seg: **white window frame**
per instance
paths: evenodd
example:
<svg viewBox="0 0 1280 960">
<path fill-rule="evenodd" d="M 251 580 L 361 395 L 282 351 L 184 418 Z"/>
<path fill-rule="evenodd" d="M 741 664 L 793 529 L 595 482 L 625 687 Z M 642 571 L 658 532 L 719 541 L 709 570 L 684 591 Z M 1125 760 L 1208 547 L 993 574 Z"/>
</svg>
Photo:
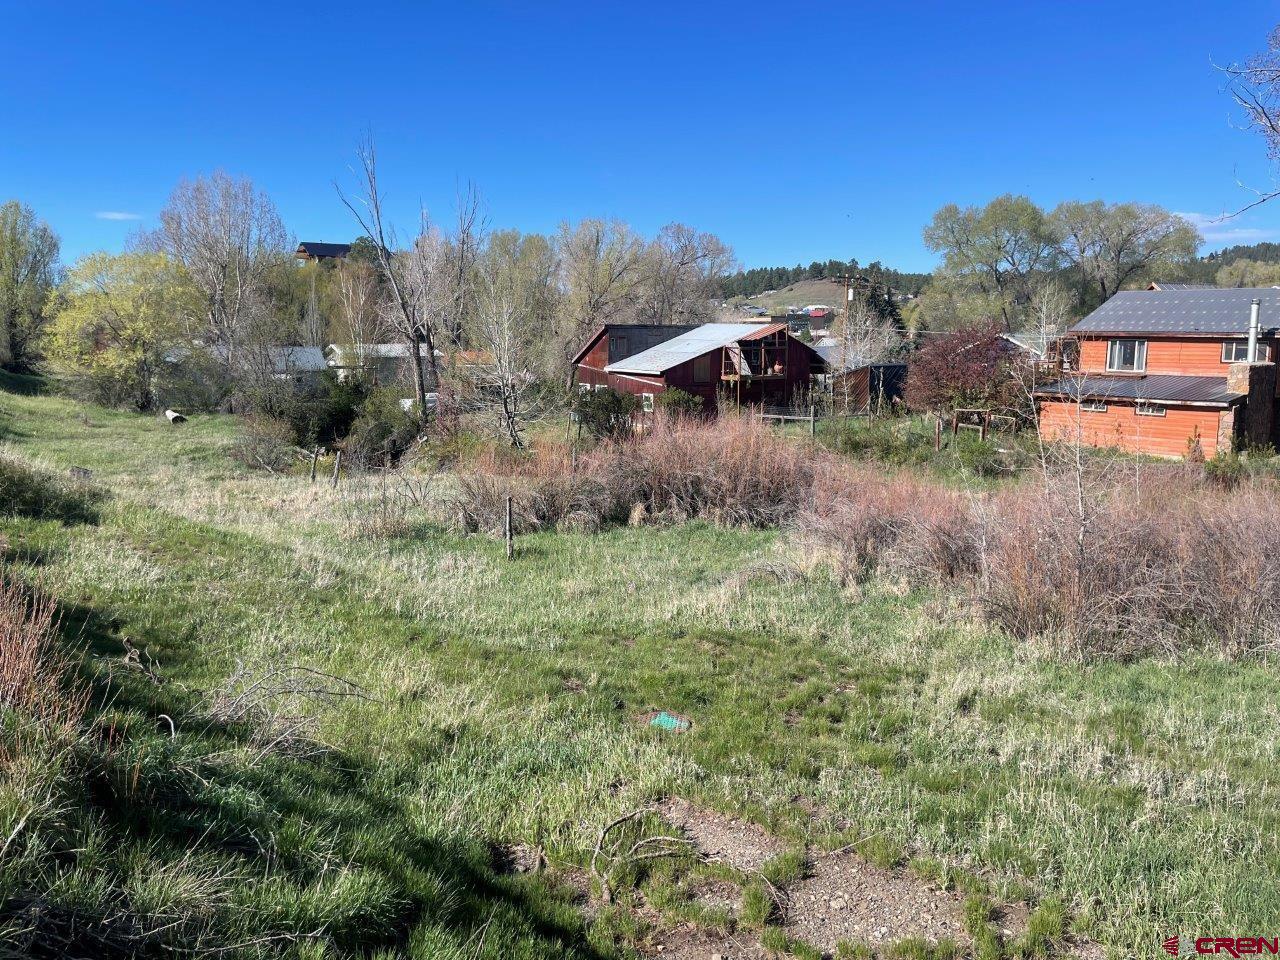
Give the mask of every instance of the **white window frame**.
<svg viewBox="0 0 1280 960">
<path fill-rule="evenodd" d="M 654 411 L 655 407 L 655 401 L 654 403 L 655 394 L 646 392 L 641 394 L 642 412 L 650 413 Z"/>
<path fill-rule="evenodd" d="M 599 392 L 609 388 L 607 384 L 595 384 L 594 387 L 594 392 Z"/>
<path fill-rule="evenodd" d="M 1164 405 L 1150 402 L 1140 401 L 1135 404 L 1135 416 L 1161 417 L 1166 416 L 1167 409 Z"/>
<path fill-rule="evenodd" d="M 1106 368 L 1107 372 L 1134 373 L 1145 373 L 1147 347 L 1147 340 L 1132 338 L 1119 338 L 1108 341 Z M 1113 364 L 1113 352 L 1119 345 L 1130 343 L 1135 344 L 1134 359 L 1134 367 L 1118 367 Z"/>
<path fill-rule="evenodd" d="M 1102 413 L 1107 412 L 1108 408 L 1107 404 L 1103 402 L 1095 400 L 1082 400 L 1080 403 L 1080 408 L 1083 412 L 1096 413 Z"/>
<path fill-rule="evenodd" d="M 584 394 L 588 394 L 592 392 L 593 388 L 592 384 L 588 383 L 578 383 L 578 391 L 580 395 Z"/>
<path fill-rule="evenodd" d="M 1241 339 L 1230 339 L 1222 342 L 1221 362 L 1225 363 L 1248 362 L 1248 341 Z M 1259 362 L 1265 362 L 1269 360 L 1269 344 L 1259 342 L 1257 346 L 1258 351 L 1257 358 Z M 1228 357 L 1228 347 L 1237 348 L 1242 348 L 1243 355 L 1238 358 Z"/>
</svg>

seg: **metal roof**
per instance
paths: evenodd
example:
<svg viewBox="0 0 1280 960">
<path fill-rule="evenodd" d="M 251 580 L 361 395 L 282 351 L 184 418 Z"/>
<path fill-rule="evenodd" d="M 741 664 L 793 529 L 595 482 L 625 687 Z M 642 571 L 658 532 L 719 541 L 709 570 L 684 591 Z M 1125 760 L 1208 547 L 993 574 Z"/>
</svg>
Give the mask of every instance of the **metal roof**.
<svg viewBox="0 0 1280 960">
<path fill-rule="evenodd" d="M 1128 333 L 1242 336 L 1248 333 L 1251 300 L 1260 299 L 1260 325 L 1263 335 L 1271 336 L 1280 332 L 1280 287 L 1260 288 L 1204 288 L 1121 291 L 1070 329 L 1072 333 Z"/>
<path fill-rule="evenodd" d="M 740 323 L 709 323 L 620 361 L 608 365 L 604 370 L 608 373 L 622 373 L 656 375 L 715 349 L 746 339 L 755 339 L 767 334 L 787 329 L 787 323 L 767 324 L 744 322 Z"/>
<path fill-rule="evenodd" d="M 299 244 L 295 255 L 305 254 L 318 258 L 337 258 L 346 257 L 350 252 L 352 244 L 344 243 L 335 243 L 306 241 Z"/>
<path fill-rule="evenodd" d="M 1173 403 L 1229 405 L 1247 394 L 1228 390 L 1226 377 L 1182 375 L 1161 375 L 1118 377 L 1084 375 L 1063 379 L 1038 387 L 1035 394 L 1079 398 L 1136 400 Z"/>
<path fill-rule="evenodd" d="M 1158 281 L 1151 281 L 1148 290 L 1175 291 L 1197 289 L 1215 289 L 1215 284 L 1170 282 Z"/>
<path fill-rule="evenodd" d="M 816 344 L 812 345 L 815 352 L 819 354 L 827 365 L 829 372 L 848 372 L 873 364 L 871 359 L 850 352 L 846 355 L 845 345 L 836 342 Z"/>
</svg>

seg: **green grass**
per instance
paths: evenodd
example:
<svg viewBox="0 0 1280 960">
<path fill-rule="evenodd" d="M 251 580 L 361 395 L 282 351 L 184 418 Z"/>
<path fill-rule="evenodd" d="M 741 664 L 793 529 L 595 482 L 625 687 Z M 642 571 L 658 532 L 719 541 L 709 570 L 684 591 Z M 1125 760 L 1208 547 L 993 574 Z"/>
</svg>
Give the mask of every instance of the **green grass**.
<svg viewBox="0 0 1280 960">
<path fill-rule="evenodd" d="M 353 535 L 361 499 L 376 498 L 378 480 L 357 478 L 336 491 L 300 476 L 252 475 L 225 457 L 235 431 L 230 418 L 200 415 L 181 426 L 31 393 L 0 393 L 5 454 L 58 473 L 81 465 L 110 493 L 95 524 L 28 516 L 0 520 L 8 561 L 60 599 L 68 642 L 84 648 L 98 698 L 98 748 L 58 772 L 0 782 L 0 842 L 29 814 L 0 868 L 0 898 L 9 914 L 37 895 L 58 918 L 128 917 L 146 936 L 167 926 L 217 950 L 269 936 L 263 955 L 525 957 L 620 955 L 645 929 L 622 907 L 583 917 L 558 877 L 588 859 L 598 829 L 615 816 L 670 792 L 757 821 L 796 844 L 847 846 L 886 864 L 912 856 L 944 876 L 983 875 L 995 893 L 1030 890 L 1050 904 L 1021 950 L 1034 957 L 1064 924 L 1098 938 L 1117 955 L 1153 956 L 1170 929 L 1266 930 L 1280 914 L 1280 892 L 1262 879 L 1280 873 L 1275 668 L 1192 656 L 1176 662 L 1084 666 L 1043 659 L 1003 637 L 958 620 L 937 597 L 869 588 L 854 596 L 820 573 L 790 584 L 740 575 L 786 545 L 778 532 L 722 530 L 705 524 L 521 537 L 512 563 L 495 541 L 462 537 L 423 518 L 407 536 L 382 541 Z M 308 759 L 257 748 L 254 725 L 210 723 L 208 697 L 237 669 L 289 663 L 343 676 L 368 694 L 309 707 L 325 752 Z M 543 846 L 550 871 L 509 877 L 493 871 L 491 849 L 502 842 Z M 636 722 L 647 709 L 670 709 L 693 719 L 688 734 L 664 734 Z M 123 664 L 126 644 L 147 651 L 161 682 Z M 785 880 L 802 867 L 785 856 L 770 868 Z M 669 885 L 671 876 L 656 870 L 636 882 Z M 816 804 L 816 819 L 793 802 L 799 796 Z"/>
</svg>

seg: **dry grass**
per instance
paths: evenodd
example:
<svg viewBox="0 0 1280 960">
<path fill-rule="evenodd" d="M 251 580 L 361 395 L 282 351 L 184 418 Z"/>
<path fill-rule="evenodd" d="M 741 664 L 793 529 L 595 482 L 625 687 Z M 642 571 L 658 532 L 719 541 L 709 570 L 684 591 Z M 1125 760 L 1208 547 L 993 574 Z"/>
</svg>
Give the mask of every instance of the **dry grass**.
<svg viewBox="0 0 1280 960">
<path fill-rule="evenodd" d="M 12 722 L 4 723 L 5 735 L 0 740 L 0 767 L 10 766 L 33 749 L 65 746 L 77 737 L 87 706 L 87 691 L 71 683 L 71 661 L 59 650 L 56 632 L 56 609 L 52 599 L 30 593 L 0 570 L 0 716 L 8 716 Z"/>
</svg>

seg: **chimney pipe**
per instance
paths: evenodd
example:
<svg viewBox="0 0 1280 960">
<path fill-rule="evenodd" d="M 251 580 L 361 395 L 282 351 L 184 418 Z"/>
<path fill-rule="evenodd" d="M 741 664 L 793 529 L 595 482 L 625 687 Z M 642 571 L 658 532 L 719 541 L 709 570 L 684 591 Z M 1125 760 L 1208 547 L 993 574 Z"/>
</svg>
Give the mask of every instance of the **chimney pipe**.
<svg viewBox="0 0 1280 960">
<path fill-rule="evenodd" d="M 1251 303 L 1249 333 L 1247 356 L 1248 362 L 1253 363 L 1257 361 L 1258 347 L 1260 299 L 1254 297 Z"/>
</svg>

